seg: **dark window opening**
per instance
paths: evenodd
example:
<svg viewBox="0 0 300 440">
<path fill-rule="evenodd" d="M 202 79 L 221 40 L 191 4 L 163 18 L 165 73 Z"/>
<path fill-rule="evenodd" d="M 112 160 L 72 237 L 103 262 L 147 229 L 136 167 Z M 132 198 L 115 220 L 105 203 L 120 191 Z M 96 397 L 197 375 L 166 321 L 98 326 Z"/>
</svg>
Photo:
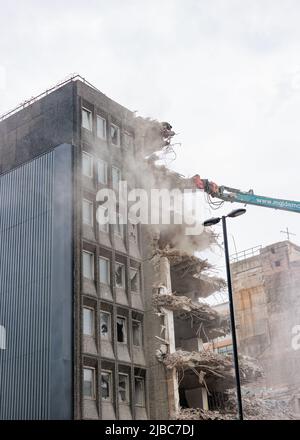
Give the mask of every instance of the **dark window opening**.
<svg viewBox="0 0 300 440">
<path fill-rule="evenodd" d="M 121 343 L 126 343 L 126 320 L 127 319 L 118 317 L 117 320 L 117 341 Z"/>
</svg>

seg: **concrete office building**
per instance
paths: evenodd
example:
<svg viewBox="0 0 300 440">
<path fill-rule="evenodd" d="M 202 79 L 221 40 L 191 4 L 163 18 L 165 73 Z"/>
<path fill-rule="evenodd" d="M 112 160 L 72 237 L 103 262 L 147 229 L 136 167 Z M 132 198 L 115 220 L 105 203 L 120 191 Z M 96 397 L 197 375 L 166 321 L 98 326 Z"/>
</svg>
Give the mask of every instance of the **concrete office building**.
<svg viewBox="0 0 300 440">
<path fill-rule="evenodd" d="M 109 187 L 117 190 L 120 179 L 126 180 L 129 188 L 167 183 L 167 187 L 180 187 L 181 176 L 143 160 L 148 154 L 169 145 L 173 132 L 168 124 L 141 118 L 110 99 L 81 78 L 75 77 L 0 117 L 0 320 L 1 332 L 0 369 L 0 419 L 161 419 L 176 415 L 181 407 L 201 406 L 208 410 L 206 389 L 193 372 L 198 367 L 187 371 L 186 377 L 179 381 L 177 368 L 166 368 L 164 361 L 168 354 L 182 358 L 190 351 L 203 349 L 202 339 L 224 335 L 228 330 L 216 312 L 198 304 L 198 298 L 207 296 L 225 286 L 223 281 L 203 274 L 209 265 L 192 254 L 210 245 L 213 235 L 204 232 L 201 237 L 186 237 L 180 225 L 159 230 L 119 221 L 114 225 L 98 225 L 96 214 L 101 207 L 96 200 L 98 189 Z M 213 388 L 214 375 L 207 379 Z M 232 374 L 229 364 L 228 375 Z"/>
</svg>

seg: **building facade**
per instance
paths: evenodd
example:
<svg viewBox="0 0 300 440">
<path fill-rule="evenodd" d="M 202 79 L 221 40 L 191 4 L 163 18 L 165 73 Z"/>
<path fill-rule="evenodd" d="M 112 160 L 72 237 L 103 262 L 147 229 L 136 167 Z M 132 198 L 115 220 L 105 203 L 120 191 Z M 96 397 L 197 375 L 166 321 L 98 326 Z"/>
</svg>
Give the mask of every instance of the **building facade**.
<svg viewBox="0 0 300 440">
<path fill-rule="evenodd" d="M 73 78 L 0 118 L 0 325 L 1 330 L 0 369 L 0 419 L 166 419 L 177 416 L 181 408 L 209 408 L 206 385 L 214 389 L 214 382 L 220 375 L 211 374 L 211 367 L 201 372 L 202 359 L 207 355 L 202 344 L 228 332 L 228 326 L 217 312 L 197 301 L 224 287 L 224 281 L 207 275 L 208 263 L 194 256 L 194 252 L 209 247 L 214 237 L 206 231 L 200 236 L 185 236 L 184 225 L 137 225 L 129 221 L 122 223 L 121 202 L 116 203 L 116 224 L 100 224 L 96 219 L 103 207 L 97 198 L 98 190 L 112 188 L 118 196 L 119 181 L 126 181 L 129 188 L 183 188 L 184 181 L 181 176 L 147 159 L 154 151 L 169 147 L 173 133 L 169 124 L 141 118 L 109 98 L 80 78 Z M 227 383 L 233 384 L 231 361 L 209 356 L 204 362 L 214 362 L 213 368 L 227 371 Z M 194 367 L 181 369 L 189 357 L 193 357 Z M 218 387 L 223 389 L 218 378 Z"/>
</svg>

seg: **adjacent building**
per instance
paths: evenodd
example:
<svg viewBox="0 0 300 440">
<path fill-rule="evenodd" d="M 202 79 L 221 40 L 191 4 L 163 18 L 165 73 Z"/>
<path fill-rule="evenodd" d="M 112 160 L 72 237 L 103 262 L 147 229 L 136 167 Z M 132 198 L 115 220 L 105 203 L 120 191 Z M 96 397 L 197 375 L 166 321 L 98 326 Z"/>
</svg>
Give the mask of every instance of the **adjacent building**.
<svg viewBox="0 0 300 440">
<path fill-rule="evenodd" d="M 272 393 L 275 397 L 293 399 L 295 413 L 300 413 L 300 378 L 299 374 L 300 362 L 300 351 L 297 344 L 293 344 L 300 321 L 300 247 L 289 241 L 282 241 L 263 247 L 258 247 L 233 255 L 231 264 L 239 348 L 240 353 L 257 358 L 263 367 L 264 373 L 264 381 L 256 385 Z"/>
</svg>

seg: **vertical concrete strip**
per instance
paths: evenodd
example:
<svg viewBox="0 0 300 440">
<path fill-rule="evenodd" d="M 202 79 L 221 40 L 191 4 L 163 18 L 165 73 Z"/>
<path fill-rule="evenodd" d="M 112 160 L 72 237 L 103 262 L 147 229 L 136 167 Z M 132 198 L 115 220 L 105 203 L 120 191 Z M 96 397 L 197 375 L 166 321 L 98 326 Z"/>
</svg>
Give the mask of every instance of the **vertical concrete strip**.
<svg viewBox="0 0 300 440">
<path fill-rule="evenodd" d="M 171 370 L 168 370 L 166 374 L 167 378 L 168 396 L 169 411 L 170 417 L 174 416 L 179 409 L 179 403 L 178 380 L 177 371 L 175 368 Z M 165 308 L 162 308 L 165 318 L 165 338 L 169 343 L 168 349 L 170 354 L 176 351 L 175 344 L 175 339 L 174 322 L 173 311 Z M 166 289 L 165 293 L 172 295 L 170 268 L 169 259 L 163 256 L 160 260 L 160 282 Z"/>
</svg>

